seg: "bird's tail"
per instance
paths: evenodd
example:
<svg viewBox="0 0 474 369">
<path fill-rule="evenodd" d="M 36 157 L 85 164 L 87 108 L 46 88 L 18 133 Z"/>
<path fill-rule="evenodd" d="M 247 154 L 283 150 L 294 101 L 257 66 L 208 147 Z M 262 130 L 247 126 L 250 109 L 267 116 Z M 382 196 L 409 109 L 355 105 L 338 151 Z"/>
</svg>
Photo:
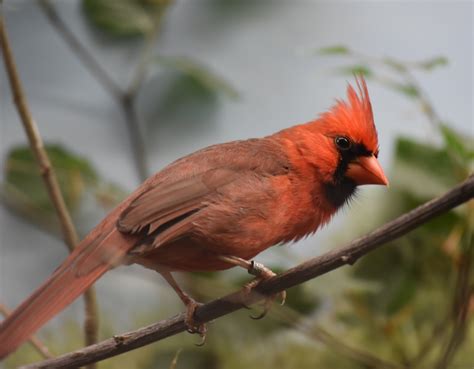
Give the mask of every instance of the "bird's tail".
<svg viewBox="0 0 474 369">
<path fill-rule="evenodd" d="M 0 325 L 0 359 L 5 357 L 16 349 L 42 326 L 69 305 L 101 276 L 119 262 L 124 256 L 130 246 L 129 240 L 114 228 L 104 235 L 88 237 L 76 248 L 56 271 L 27 299 L 8 316 Z"/>
</svg>

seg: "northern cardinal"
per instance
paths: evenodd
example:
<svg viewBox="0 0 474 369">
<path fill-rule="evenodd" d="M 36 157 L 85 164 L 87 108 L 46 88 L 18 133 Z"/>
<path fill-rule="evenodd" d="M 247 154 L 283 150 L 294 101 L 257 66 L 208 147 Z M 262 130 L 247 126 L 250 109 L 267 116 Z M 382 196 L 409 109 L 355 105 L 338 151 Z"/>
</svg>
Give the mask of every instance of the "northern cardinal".
<svg viewBox="0 0 474 369">
<path fill-rule="evenodd" d="M 189 327 L 194 329 L 192 315 L 197 303 L 182 290 L 173 278 L 171 271 L 213 271 L 227 269 L 237 265 L 247 268 L 261 280 L 271 277 L 273 272 L 249 260 L 272 245 L 297 240 L 315 231 L 330 220 L 331 216 L 354 194 L 358 185 L 371 184 L 387 185 L 388 181 L 378 161 L 378 140 L 370 101 L 365 81 L 361 77 L 357 82 L 358 92 L 350 84 L 347 89 L 347 101 L 339 101 L 328 111 L 315 120 L 289 128 L 263 138 L 232 142 L 211 146 L 179 159 L 148 179 L 94 228 L 50 277 L 0 325 L 0 359 L 16 349 L 44 324 L 70 304 L 107 271 L 121 264 L 136 263 L 157 271 L 169 282 L 187 307 Z"/>
</svg>

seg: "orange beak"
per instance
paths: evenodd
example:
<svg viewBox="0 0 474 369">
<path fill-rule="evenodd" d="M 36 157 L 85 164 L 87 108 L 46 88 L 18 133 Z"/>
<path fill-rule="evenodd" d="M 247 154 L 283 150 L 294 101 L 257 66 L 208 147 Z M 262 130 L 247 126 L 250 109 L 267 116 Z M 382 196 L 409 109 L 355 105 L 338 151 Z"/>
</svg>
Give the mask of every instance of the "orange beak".
<svg viewBox="0 0 474 369">
<path fill-rule="evenodd" d="M 357 185 L 374 184 L 379 185 L 383 185 L 387 186 L 389 182 L 384 173 L 383 170 L 375 156 L 363 156 L 359 157 L 356 161 L 349 164 L 346 175 L 357 183 Z"/>
</svg>

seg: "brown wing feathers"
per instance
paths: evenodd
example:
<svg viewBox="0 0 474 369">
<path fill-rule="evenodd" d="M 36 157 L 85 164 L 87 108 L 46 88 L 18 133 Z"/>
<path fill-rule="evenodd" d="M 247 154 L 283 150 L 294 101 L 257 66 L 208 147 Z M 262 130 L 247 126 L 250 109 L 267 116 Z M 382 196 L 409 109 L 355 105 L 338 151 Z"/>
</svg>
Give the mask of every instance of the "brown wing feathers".
<svg viewBox="0 0 474 369">
<path fill-rule="evenodd" d="M 236 171 L 224 168 L 213 169 L 192 177 L 183 179 L 175 183 L 159 185 L 144 193 L 131 203 L 129 207 L 123 211 L 118 220 L 117 226 L 120 231 L 135 234 L 140 232 L 147 228 L 145 232 L 149 235 L 153 233 L 161 226 L 176 219 L 180 218 L 184 215 L 194 213 L 206 205 L 206 199 L 220 187 L 237 179 L 240 174 Z"/>
</svg>

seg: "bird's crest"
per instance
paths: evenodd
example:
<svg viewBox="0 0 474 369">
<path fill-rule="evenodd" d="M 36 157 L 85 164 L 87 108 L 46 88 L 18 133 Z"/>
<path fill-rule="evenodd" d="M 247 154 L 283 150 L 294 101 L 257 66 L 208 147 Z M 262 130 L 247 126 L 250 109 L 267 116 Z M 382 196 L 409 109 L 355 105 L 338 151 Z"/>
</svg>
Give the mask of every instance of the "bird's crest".
<svg viewBox="0 0 474 369">
<path fill-rule="evenodd" d="M 378 147 L 377 131 L 375 127 L 371 103 L 366 83 L 363 76 L 356 77 L 357 91 L 349 84 L 347 88 L 347 100 L 336 100 L 336 104 L 327 112 L 322 114 L 321 118 L 325 123 L 329 123 L 328 127 L 337 134 L 346 133 L 356 142 L 363 143 L 369 151 L 376 152 Z"/>
</svg>

